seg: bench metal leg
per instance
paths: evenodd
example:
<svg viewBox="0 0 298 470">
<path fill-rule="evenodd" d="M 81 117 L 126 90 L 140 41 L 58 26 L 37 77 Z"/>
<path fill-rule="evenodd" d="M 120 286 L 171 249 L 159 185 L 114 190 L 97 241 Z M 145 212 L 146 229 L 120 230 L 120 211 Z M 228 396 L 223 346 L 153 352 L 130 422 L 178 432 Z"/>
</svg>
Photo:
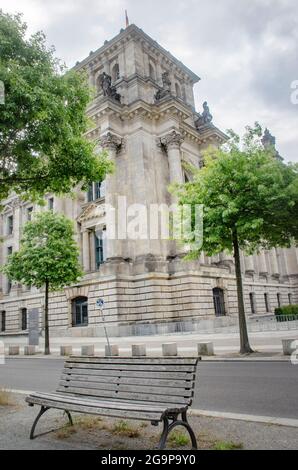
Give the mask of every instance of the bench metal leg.
<svg viewBox="0 0 298 470">
<path fill-rule="evenodd" d="M 34 432 L 37 424 L 42 415 L 50 408 L 43 406 L 41 406 L 41 408 L 38 414 L 33 423 L 30 433 L 30 438 L 31 440 L 34 439 Z"/>
<path fill-rule="evenodd" d="M 169 434 L 175 427 L 180 426 L 184 427 L 188 432 L 191 439 L 192 446 L 192 450 L 196 450 L 198 447 L 197 448 L 197 443 L 195 435 L 192 429 L 187 420 L 186 412 L 182 413 L 182 420 L 178 420 L 176 416 L 171 417 L 172 421 L 169 425 L 169 419 L 165 416 L 163 419 L 164 428 L 159 442 L 158 449 L 164 449 L 167 439 L 167 438 Z"/>
<path fill-rule="evenodd" d="M 49 407 L 41 406 L 41 408 L 38 414 L 33 423 L 30 433 L 30 438 L 31 440 L 34 439 L 34 432 L 37 424 L 42 415 L 48 410 L 50 409 Z M 70 425 L 73 426 L 73 421 L 70 412 L 67 410 L 65 410 L 65 412 L 68 418 Z"/>
<path fill-rule="evenodd" d="M 70 425 L 73 426 L 73 422 L 72 417 L 69 411 L 67 410 L 65 410 L 65 412 L 68 418 L 69 422 Z"/>
</svg>

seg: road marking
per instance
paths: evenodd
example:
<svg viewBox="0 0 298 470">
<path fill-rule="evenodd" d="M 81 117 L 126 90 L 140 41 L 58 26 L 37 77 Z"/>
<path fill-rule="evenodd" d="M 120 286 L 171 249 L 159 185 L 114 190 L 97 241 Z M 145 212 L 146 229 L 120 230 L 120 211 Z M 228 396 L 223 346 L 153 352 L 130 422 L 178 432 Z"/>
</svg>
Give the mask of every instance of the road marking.
<svg viewBox="0 0 298 470">
<path fill-rule="evenodd" d="M 190 409 L 189 412 L 190 416 L 202 416 L 218 418 L 236 420 L 251 422 L 283 426 L 292 427 L 298 428 L 298 419 L 283 418 L 262 416 L 245 414 L 227 412 L 223 412 L 204 410 L 194 409 Z"/>
</svg>

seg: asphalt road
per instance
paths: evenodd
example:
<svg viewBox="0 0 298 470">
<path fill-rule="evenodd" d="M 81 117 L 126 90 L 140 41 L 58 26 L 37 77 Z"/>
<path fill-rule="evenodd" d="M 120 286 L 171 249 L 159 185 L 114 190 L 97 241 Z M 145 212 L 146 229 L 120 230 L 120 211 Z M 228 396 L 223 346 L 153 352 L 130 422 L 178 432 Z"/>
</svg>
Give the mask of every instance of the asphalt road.
<svg viewBox="0 0 298 470">
<path fill-rule="evenodd" d="M 286 362 L 214 362 L 204 361 L 199 364 L 197 383 L 193 408 L 215 411 L 298 419 L 298 367 Z M 11 359 L 6 360 L 6 365 L 0 365 L 0 388 L 34 391 L 52 391 L 56 389 L 63 363 L 62 359 Z"/>
</svg>

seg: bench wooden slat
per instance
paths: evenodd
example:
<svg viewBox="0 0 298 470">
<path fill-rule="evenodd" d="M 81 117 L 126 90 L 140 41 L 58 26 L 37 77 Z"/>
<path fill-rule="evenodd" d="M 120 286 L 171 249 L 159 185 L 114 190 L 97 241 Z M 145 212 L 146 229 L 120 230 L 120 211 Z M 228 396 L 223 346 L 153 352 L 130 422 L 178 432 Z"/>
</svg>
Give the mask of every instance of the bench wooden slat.
<svg viewBox="0 0 298 470">
<path fill-rule="evenodd" d="M 144 370 L 139 371 L 131 370 L 122 370 L 120 374 L 122 378 L 140 378 L 154 379 L 159 378 L 160 380 L 167 379 L 183 382 L 187 380 L 193 380 L 194 372 L 158 372 L 160 373 Z M 93 377 L 106 377 L 108 378 L 119 377 L 119 370 L 102 369 L 90 369 L 73 367 L 73 368 L 66 367 L 62 370 L 63 374 L 75 374 Z"/>
<path fill-rule="evenodd" d="M 144 371 L 157 372 L 155 373 L 164 372 L 187 372 L 191 373 L 195 372 L 195 366 L 191 365 L 190 366 L 182 365 L 166 365 L 152 364 L 148 365 L 136 364 L 122 364 L 124 365 L 109 363 L 93 363 L 67 362 L 65 365 L 66 368 L 71 368 L 73 367 L 87 369 L 112 370 L 119 371 L 119 372 L 127 370 Z"/>
<path fill-rule="evenodd" d="M 153 412 L 145 411 L 136 411 L 128 409 L 126 410 L 114 409 L 110 407 L 108 408 L 101 408 L 100 405 L 97 407 L 93 407 L 86 404 L 81 405 L 73 403 L 67 403 L 60 401 L 55 401 L 50 399 L 40 398 L 35 398 L 33 402 L 35 404 L 52 408 L 66 410 L 73 412 L 84 413 L 96 415 L 113 417 L 120 418 L 128 418 L 138 420 L 161 421 L 162 413 Z"/>
<path fill-rule="evenodd" d="M 126 357 L 93 357 L 80 357 L 72 356 L 66 360 L 66 364 L 75 362 L 85 364 L 94 364 L 92 363 L 101 364 L 127 364 L 147 366 L 150 365 L 170 365 L 179 366 L 183 365 L 195 367 L 199 360 L 199 358 L 189 357 L 183 358 L 185 357 L 162 358 L 164 357 L 148 357 L 144 358 L 142 357 L 138 358 Z"/>
<path fill-rule="evenodd" d="M 120 384 L 150 386 L 166 387 L 171 388 L 179 389 L 190 388 L 192 381 L 180 380 L 161 379 L 138 377 L 127 377 L 101 376 L 82 374 L 72 373 L 62 373 L 61 378 L 62 381 L 69 381 L 71 382 L 76 381 L 88 383 L 115 384 Z"/>
<path fill-rule="evenodd" d="M 190 398 L 182 396 L 167 396 L 163 398 L 159 395 L 142 393 L 144 394 L 140 395 L 140 393 L 116 391 L 114 392 L 107 390 L 96 390 L 88 388 L 83 388 L 58 386 L 57 391 L 61 392 L 92 396 L 97 397 L 111 397 L 119 399 L 126 399 L 143 401 L 158 402 L 162 402 L 166 401 L 169 403 L 173 403 L 190 404 L 191 401 Z"/>
<path fill-rule="evenodd" d="M 191 389 L 182 388 L 167 387 L 163 386 L 153 386 L 155 382 L 153 382 L 151 386 L 147 385 L 139 384 L 125 384 L 121 383 L 101 382 L 90 382 L 86 383 L 85 381 L 69 379 L 69 381 L 65 380 L 61 380 L 59 386 L 69 387 L 74 388 L 84 388 L 88 385 L 88 389 L 101 390 L 122 392 L 132 392 L 139 393 L 140 397 L 144 394 L 152 393 L 158 395 L 174 396 L 178 396 L 191 397 L 192 393 Z"/>
<path fill-rule="evenodd" d="M 55 392 L 53 393 L 36 392 L 29 395 L 26 399 L 26 401 L 34 400 L 36 398 L 43 398 L 50 399 L 56 401 L 62 401 L 65 403 L 74 403 L 80 405 L 86 404 L 86 405 L 90 406 L 106 408 L 119 409 L 129 409 L 137 411 L 163 412 L 165 408 L 164 405 L 160 405 L 155 403 L 145 403 L 137 401 L 116 400 L 110 399 L 98 399 L 94 397 L 82 396 L 74 395 L 67 393 L 67 394 L 63 392 L 59 393 Z"/>
</svg>

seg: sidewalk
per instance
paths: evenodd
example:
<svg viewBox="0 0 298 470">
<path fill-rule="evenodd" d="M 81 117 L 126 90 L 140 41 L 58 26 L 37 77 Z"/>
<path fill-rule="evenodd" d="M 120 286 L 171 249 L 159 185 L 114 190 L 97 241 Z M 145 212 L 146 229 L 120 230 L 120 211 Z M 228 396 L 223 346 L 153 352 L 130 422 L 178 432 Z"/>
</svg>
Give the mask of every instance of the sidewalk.
<svg viewBox="0 0 298 470">
<path fill-rule="evenodd" d="M 116 419 L 108 418 L 100 420 L 93 416 L 81 415 L 74 414 L 75 422 L 74 428 L 64 427 L 66 420 L 61 411 L 51 410 L 41 419 L 38 425 L 37 434 L 45 433 L 31 442 L 28 437 L 31 425 L 38 411 L 37 407 L 28 407 L 24 402 L 24 396 L 13 394 L 13 406 L 0 406 L 0 449 L 64 450 L 77 449 L 108 450 L 155 449 L 162 427 L 156 428 L 147 423 L 128 421 L 122 422 Z M 298 450 L 297 428 L 276 425 L 202 416 L 191 416 L 189 419 L 197 437 L 199 449 L 243 449 L 254 450 L 265 449 Z M 187 449 L 182 432 L 174 431 L 168 447 L 174 449 Z M 57 431 L 49 433 L 52 428 Z"/>
<path fill-rule="evenodd" d="M 184 334 L 177 334 L 153 336 L 115 337 L 110 339 L 110 343 L 118 345 L 121 355 L 131 355 L 131 344 L 146 344 L 148 356 L 161 355 L 161 345 L 164 343 L 175 342 L 178 346 L 179 354 L 186 356 L 190 356 L 197 355 L 197 348 L 196 344 L 200 342 L 213 342 L 215 355 L 221 358 L 230 356 L 236 358 L 239 351 L 239 334 L 234 333 L 200 334 L 197 333 L 193 334 L 186 333 Z M 259 355 L 259 357 L 269 356 L 282 359 L 282 339 L 289 339 L 298 340 L 298 331 L 292 330 L 290 331 L 259 332 L 250 334 L 250 341 L 253 348 Z M 105 338 L 91 337 L 80 338 L 66 337 L 52 337 L 50 340 L 52 354 L 59 354 L 60 349 L 60 345 L 71 345 L 73 348 L 73 354 L 81 354 L 81 345 L 94 345 L 96 354 L 103 356 L 106 343 Z M 2 339 L 6 347 L 11 344 L 23 346 L 27 344 L 27 337 L 12 338 L 7 337 Z M 39 351 L 43 352 L 43 338 L 40 339 Z M 254 356 L 257 358 L 258 354 Z"/>
</svg>

